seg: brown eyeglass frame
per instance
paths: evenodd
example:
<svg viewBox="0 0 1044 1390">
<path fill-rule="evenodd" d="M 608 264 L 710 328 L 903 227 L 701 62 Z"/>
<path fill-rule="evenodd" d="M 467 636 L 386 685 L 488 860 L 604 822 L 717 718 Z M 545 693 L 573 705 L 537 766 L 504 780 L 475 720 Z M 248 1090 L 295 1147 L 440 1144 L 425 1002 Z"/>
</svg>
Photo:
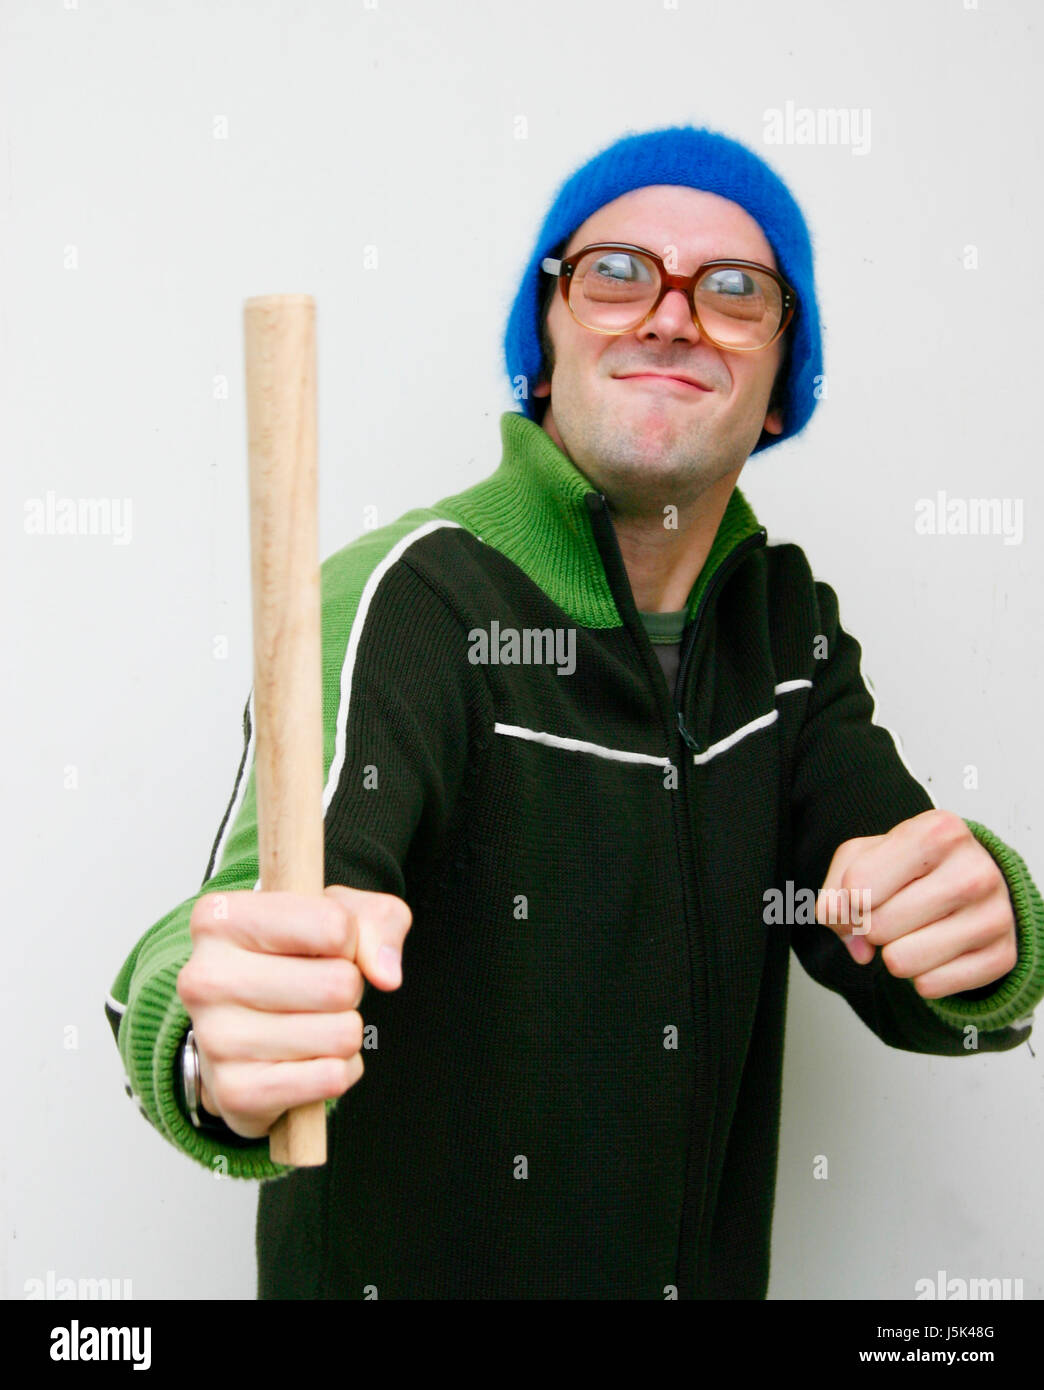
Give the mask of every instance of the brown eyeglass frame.
<svg viewBox="0 0 1044 1390">
<path fill-rule="evenodd" d="M 646 323 L 657 311 L 668 291 L 677 289 L 686 295 L 692 320 L 702 334 L 712 343 L 725 351 L 746 352 L 761 351 L 777 340 L 790 324 L 799 302 L 797 293 L 779 273 L 759 263 L 735 259 L 718 259 L 704 262 L 691 277 L 669 273 L 661 257 L 646 248 L 627 243 L 593 243 L 578 250 L 567 258 L 545 257 L 541 263 L 542 271 L 558 277 L 562 294 L 571 315 L 579 325 L 590 331 L 616 336 L 635 331 Z M 639 322 L 625 329 L 610 329 L 594 328 L 578 319 L 569 301 L 569 292 L 573 275 L 580 258 L 593 251 L 623 251 L 636 253 L 652 261 L 657 268 L 660 278 L 659 292 L 648 312 Z M 706 271 L 721 268 L 755 269 L 770 276 L 780 288 L 783 310 L 778 328 L 767 342 L 754 348 L 737 347 L 718 343 L 700 322 L 695 301 L 695 287 Z"/>
</svg>

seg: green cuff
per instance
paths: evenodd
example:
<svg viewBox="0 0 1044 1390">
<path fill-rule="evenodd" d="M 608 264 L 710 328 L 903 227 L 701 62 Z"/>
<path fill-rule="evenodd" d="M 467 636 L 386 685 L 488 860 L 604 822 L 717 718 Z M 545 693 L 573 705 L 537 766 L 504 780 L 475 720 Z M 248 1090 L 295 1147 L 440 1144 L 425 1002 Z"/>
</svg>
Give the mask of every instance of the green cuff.
<svg viewBox="0 0 1044 1390">
<path fill-rule="evenodd" d="M 219 1131 L 195 1128 L 188 1117 L 176 1064 L 178 1054 L 191 1020 L 177 992 L 177 977 L 192 953 L 189 918 L 198 894 L 169 911 L 132 950 L 109 991 L 120 1016 L 116 1041 L 133 1097 L 147 1120 L 173 1145 L 217 1176 L 261 1180 L 280 1178 L 295 1171 L 295 1167 L 271 1161 L 267 1136 L 255 1141 L 233 1139 Z M 249 873 L 227 874 L 231 886 L 256 881 L 256 864 L 251 864 Z M 339 1097 L 326 1099 L 327 1119 L 335 1107 Z M 208 886 L 208 892 L 220 885 L 220 874 Z"/>
<path fill-rule="evenodd" d="M 974 997 L 982 991 L 972 991 L 923 1001 L 942 1021 L 956 1027 L 972 1024 L 986 1031 L 996 1030 L 1027 1020 L 1044 996 L 1044 901 L 1024 862 L 1017 852 L 994 835 L 987 827 L 965 818 L 965 823 L 998 864 L 1007 883 L 1015 917 L 1019 954 L 1015 966 L 983 997 Z"/>
<path fill-rule="evenodd" d="M 280 1177 L 293 1169 L 270 1161 L 267 1138 L 235 1147 L 192 1125 L 183 1106 L 181 1090 L 176 1078 L 176 1056 L 191 1020 L 176 991 L 177 976 L 190 954 L 190 944 L 170 941 L 163 952 L 155 952 L 147 976 L 135 983 L 120 1025 L 118 1044 L 132 1089 L 147 1118 L 168 1141 L 216 1175 L 252 1179 Z"/>
</svg>

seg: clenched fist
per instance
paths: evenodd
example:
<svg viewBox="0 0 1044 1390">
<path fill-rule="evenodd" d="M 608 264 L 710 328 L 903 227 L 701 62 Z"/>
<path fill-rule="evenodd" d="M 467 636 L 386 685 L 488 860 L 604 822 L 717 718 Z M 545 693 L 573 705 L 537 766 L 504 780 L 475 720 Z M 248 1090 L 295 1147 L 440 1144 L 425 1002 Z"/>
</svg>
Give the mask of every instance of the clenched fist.
<svg viewBox="0 0 1044 1390">
<path fill-rule="evenodd" d="M 405 901 L 392 895 L 330 885 L 320 896 L 246 890 L 206 894 L 195 903 L 190 920 L 192 954 L 177 979 L 177 992 L 191 1018 L 199 1054 L 202 1106 L 246 1139 L 264 1136 L 287 1109 L 343 1094 L 363 1075 L 361 1002 L 366 981 L 385 991 L 401 984 L 401 953 L 413 917 Z"/>
<path fill-rule="evenodd" d="M 998 982 L 1018 961 L 1017 928 L 1007 884 L 998 864 L 958 815 L 934 808 L 899 823 L 885 835 L 856 838 L 842 843 L 835 851 L 817 901 L 816 920 L 839 933 L 857 963 L 868 964 L 878 946 L 887 970 L 896 977 L 910 979 L 921 997 L 934 999 Z M 837 901 L 858 906 L 838 925 Z"/>
</svg>

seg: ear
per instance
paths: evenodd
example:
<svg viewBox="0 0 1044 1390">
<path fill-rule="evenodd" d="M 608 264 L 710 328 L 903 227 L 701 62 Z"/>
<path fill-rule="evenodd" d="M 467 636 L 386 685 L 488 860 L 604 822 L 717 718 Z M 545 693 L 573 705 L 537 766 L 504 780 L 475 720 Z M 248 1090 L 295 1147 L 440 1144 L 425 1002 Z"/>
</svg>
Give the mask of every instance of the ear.
<svg viewBox="0 0 1044 1390">
<path fill-rule="evenodd" d="M 532 389 L 532 395 L 537 398 L 542 398 L 551 394 L 551 384 L 542 377 Z"/>
<path fill-rule="evenodd" d="M 769 411 L 766 416 L 763 429 L 771 434 L 777 435 L 783 433 L 783 418 L 782 413 L 779 409 Z"/>
</svg>

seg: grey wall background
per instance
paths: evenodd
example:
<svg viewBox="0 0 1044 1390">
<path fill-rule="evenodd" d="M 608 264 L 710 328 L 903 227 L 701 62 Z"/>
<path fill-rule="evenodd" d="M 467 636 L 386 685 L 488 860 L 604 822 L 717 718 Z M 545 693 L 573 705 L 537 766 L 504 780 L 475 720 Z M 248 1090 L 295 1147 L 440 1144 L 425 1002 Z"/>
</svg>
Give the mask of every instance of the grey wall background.
<svg viewBox="0 0 1044 1390">
<path fill-rule="evenodd" d="M 612 137 L 676 120 L 710 124 L 750 143 L 789 181 L 814 230 L 829 390 L 806 434 L 749 463 L 740 483 L 774 539 L 796 539 L 840 596 L 843 623 L 860 639 L 883 721 L 902 734 L 907 761 L 942 806 L 987 823 L 1044 879 L 1044 801 L 1037 729 L 1044 567 L 1039 546 L 1041 253 L 1040 17 L 1030 0 L 881 0 L 876 4 L 542 0 L 506 8 L 455 0 L 301 3 L 8 3 L 1 6 L 0 85 L 4 141 L 0 277 L 5 626 L 7 924 L 5 1109 L 0 1186 L 4 1295 L 20 1299 L 33 1277 L 130 1279 L 135 1297 L 254 1297 L 253 1185 L 216 1180 L 163 1142 L 127 1100 L 102 1001 L 127 950 L 155 920 L 198 887 L 240 756 L 240 718 L 251 677 L 241 303 L 251 293 L 306 290 L 319 301 L 322 555 L 360 534 L 370 505 L 382 523 L 485 477 L 499 462 L 499 414 L 513 406 L 499 357 L 503 322 L 536 230 L 559 180 Z M 793 964 L 771 1297 L 912 1298 L 919 1277 L 1021 1277 L 1027 1298 L 1044 1293 L 1039 1045 L 999 1056 L 937 1059 L 890 1051 Z M 915 534 L 914 503 L 937 494 L 1017 499 L 1024 506 L 1024 538 Z M 130 536 L 27 534 L 27 506 L 54 497 L 131 500 Z M 799 108 L 870 111 L 869 144 L 766 144 L 766 111 Z M 813 1155 L 829 1156 L 830 1179 L 813 1180 Z"/>
</svg>

